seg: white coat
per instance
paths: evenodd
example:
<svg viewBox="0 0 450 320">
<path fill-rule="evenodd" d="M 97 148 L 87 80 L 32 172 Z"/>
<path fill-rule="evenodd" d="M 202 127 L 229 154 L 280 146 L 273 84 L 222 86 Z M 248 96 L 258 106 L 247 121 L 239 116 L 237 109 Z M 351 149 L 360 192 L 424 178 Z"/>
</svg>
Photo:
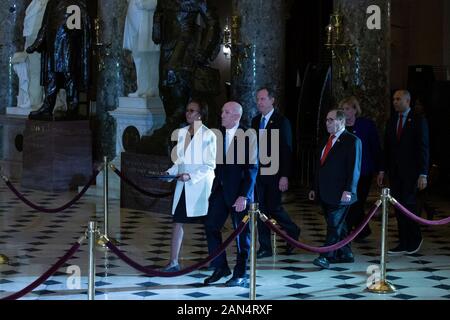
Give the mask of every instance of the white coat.
<svg viewBox="0 0 450 320">
<path fill-rule="evenodd" d="M 157 0 L 129 0 L 129 4 L 125 23 L 124 34 L 123 48 L 135 52 L 150 52 L 159 51 L 159 46 L 154 43 L 152 39 L 153 19 L 153 15 L 157 4 Z"/>
<path fill-rule="evenodd" d="M 190 175 L 191 179 L 186 182 L 177 181 L 173 202 L 172 210 L 172 214 L 174 214 L 184 186 L 185 190 L 186 210 L 187 217 L 196 217 L 206 215 L 208 210 L 208 202 L 214 178 L 214 171 L 216 164 L 216 136 L 213 131 L 209 130 L 206 126 L 202 125 L 196 132 L 185 151 L 184 150 L 186 136 L 189 127 L 185 127 L 178 130 L 177 141 L 177 145 L 172 152 L 172 156 L 177 158 L 174 164 L 167 172 L 171 175 L 186 173 Z"/>
</svg>

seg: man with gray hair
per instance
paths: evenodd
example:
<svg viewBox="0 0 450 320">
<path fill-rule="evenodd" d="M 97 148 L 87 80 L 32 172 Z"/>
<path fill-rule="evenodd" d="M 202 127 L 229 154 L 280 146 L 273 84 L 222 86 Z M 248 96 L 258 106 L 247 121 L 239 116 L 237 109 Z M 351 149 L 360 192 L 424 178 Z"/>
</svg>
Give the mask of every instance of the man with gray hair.
<svg viewBox="0 0 450 320">
<path fill-rule="evenodd" d="M 256 156 L 256 138 L 255 134 L 246 135 L 244 143 L 238 143 L 237 135 L 244 129 L 239 125 L 242 114 L 242 107 L 239 103 L 233 101 L 225 103 L 222 109 L 222 127 L 217 141 L 218 158 L 216 162 L 215 176 L 209 201 L 208 213 L 205 222 L 205 228 L 209 254 L 215 253 L 222 244 L 222 229 L 230 213 L 234 229 L 238 226 L 248 211 L 248 204 L 253 201 L 253 194 L 258 168 Z M 237 238 L 237 256 L 232 278 L 226 282 L 226 286 L 247 286 L 248 283 L 246 273 L 247 261 L 249 256 L 250 240 L 250 233 L 248 225 Z M 226 257 L 226 253 L 224 252 L 210 263 L 214 270 L 212 275 L 204 280 L 205 286 L 214 283 L 231 274 Z M 245 161 L 239 161 L 240 156 Z"/>
</svg>

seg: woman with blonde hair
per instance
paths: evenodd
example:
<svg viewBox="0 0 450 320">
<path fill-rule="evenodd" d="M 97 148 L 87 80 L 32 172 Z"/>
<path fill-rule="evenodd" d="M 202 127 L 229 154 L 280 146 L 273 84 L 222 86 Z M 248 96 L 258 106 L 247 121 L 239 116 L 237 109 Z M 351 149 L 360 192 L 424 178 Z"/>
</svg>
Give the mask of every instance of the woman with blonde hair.
<svg viewBox="0 0 450 320">
<path fill-rule="evenodd" d="M 355 135 L 362 141 L 362 150 L 361 173 L 357 189 L 357 193 L 358 201 L 352 205 L 346 218 L 347 226 L 349 232 L 358 227 L 364 219 L 365 213 L 365 205 L 374 175 L 379 171 L 381 150 L 380 142 L 378 132 L 375 124 L 373 120 L 361 116 L 362 110 L 358 100 L 354 95 L 344 99 L 339 103 L 339 107 L 345 113 L 346 121 L 346 130 Z M 358 236 L 355 240 L 360 241 L 372 234 L 368 224 Z"/>
</svg>

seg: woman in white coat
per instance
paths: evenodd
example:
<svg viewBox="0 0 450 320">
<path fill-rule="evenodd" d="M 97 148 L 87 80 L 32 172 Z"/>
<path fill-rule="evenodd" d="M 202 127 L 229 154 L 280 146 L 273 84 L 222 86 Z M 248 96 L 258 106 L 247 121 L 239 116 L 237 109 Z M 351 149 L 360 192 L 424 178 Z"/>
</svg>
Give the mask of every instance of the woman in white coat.
<svg viewBox="0 0 450 320">
<path fill-rule="evenodd" d="M 174 272 L 180 269 L 178 259 L 184 234 L 183 223 L 202 223 L 202 218 L 207 214 L 208 208 L 208 202 L 214 178 L 214 171 L 216 163 L 216 135 L 201 123 L 206 116 L 206 106 L 199 101 L 192 100 L 186 107 L 186 120 L 189 125 L 176 131 L 177 144 L 172 153 L 173 166 L 167 170 L 167 174 L 172 175 L 176 175 L 178 179 L 173 200 L 172 212 L 174 225 L 172 234 L 170 262 L 162 271 Z"/>
</svg>

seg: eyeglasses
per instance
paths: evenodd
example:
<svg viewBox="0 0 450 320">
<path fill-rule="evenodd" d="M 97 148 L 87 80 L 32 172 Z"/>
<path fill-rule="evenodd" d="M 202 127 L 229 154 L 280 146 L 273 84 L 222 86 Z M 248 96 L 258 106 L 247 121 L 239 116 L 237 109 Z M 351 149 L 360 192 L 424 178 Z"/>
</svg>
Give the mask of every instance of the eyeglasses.
<svg viewBox="0 0 450 320">
<path fill-rule="evenodd" d="M 199 111 L 192 109 L 186 109 L 186 113 L 198 113 Z"/>
<path fill-rule="evenodd" d="M 332 122 L 337 120 L 338 119 L 328 118 L 326 120 L 327 123 Z"/>
</svg>

